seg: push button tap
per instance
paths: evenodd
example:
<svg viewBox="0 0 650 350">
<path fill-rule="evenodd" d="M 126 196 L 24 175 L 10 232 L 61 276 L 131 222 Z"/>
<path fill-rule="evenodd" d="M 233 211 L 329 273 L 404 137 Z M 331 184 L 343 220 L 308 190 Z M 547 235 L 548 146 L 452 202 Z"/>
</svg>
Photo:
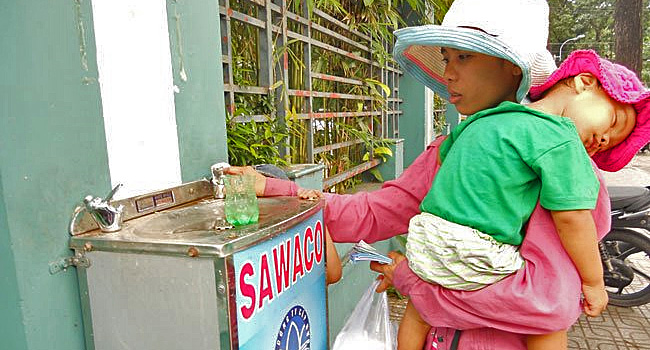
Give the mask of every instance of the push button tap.
<svg viewBox="0 0 650 350">
<path fill-rule="evenodd" d="M 225 190 L 225 170 L 231 166 L 228 163 L 222 162 L 221 163 L 217 163 L 211 166 L 211 170 L 212 176 L 211 182 L 213 186 L 213 194 L 215 199 L 224 199 L 226 195 Z"/>
</svg>

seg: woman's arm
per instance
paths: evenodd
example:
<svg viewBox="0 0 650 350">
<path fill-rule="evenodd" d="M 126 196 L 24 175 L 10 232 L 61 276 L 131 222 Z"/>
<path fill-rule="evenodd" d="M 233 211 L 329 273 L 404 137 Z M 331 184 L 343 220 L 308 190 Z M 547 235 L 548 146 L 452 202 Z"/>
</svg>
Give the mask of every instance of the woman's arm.
<svg viewBox="0 0 650 350">
<path fill-rule="evenodd" d="M 407 232 L 409 219 L 420 212 L 419 205 L 430 188 L 437 169 L 436 164 L 439 144 L 443 141 L 445 137 L 440 137 L 433 142 L 404 172 L 398 179 L 385 182 L 380 190 L 369 192 L 363 192 L 352 195 L 338 195 L 326 194 L 327 203 L 324 211 L 325 222 L 335 242 L 357 242 L 362 239 L 370 243 L 392 237 Z"/>
<path fill-rule="evenodd" d="M 337 242 L 357 242 L 362 239 L 370 243 L 386 239 L 396 235 L 407 233 L 409 219 L 419 213 L 419 204 L 429 190 L 437 169 L 437 154 L 439 145 L 445 137 L 439 137 L 408 167 L 398 179 L 385 182 L 380 190 L 369 192 L 360 192 L 353 195 L 341 195 L 325 193 L 326 203 L 324 214 L 324 219 L 333 240 Z M 283 180 L 267 178 L 264 196 L 289 195 L 297 195 L 298 188 L 295 183 Z"/>
</svg>

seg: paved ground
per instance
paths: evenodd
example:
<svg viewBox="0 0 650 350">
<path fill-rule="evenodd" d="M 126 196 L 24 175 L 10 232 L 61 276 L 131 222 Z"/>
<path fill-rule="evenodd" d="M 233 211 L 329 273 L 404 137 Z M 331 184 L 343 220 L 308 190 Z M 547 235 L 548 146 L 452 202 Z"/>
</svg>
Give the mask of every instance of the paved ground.
<svg viewBox="0 0 650 350">
<path fill-rule="evenodd" d="M 591 350 L 595 349 L 602 350 L 650 349 L 650 304 L 638 307 L 624 308 L 610 305 L 601 316 L 594 318 L 581 317 L 571 329 L 569 335 L 569 349 Z M 605 173 L 605 178 L 608 184 L 621 186 L 628 185 L 639 185 L 646 186 L 650 185 L 650 154 L 638 154 L 627 167 L 616 173 Z M 400 318 L 405 306 L 404 302 L 391 298 L 391 319 L 395 320 Z M 367 191 L 378 188 L 377 184 L 364 185 L 362 189 Z"/>
<path fill-rule="evenodd" d="M 610 305 L 600 317 L 594 318 L 581 317 L 571 330 L 569 336 L 569 349 L 596 349 L 603 350 L 646 349 L 650 350 L 650 305 L 628 308 L 615 307 Z M 650 154 L 638 154 L 627 167 L 616 173 L 604 173 L 608 185 L 637 185 L 646 186 L 650 185 Z"/>
<path fill-rule="evenodd" d="M 635 156 L 630 164 L 620 171 L 614 173 L 604 172 L 605 178 L 609 186 L 610 185 L 637 185 L 646 186 L 650 185 L 650 153 L 641 153 Z"/>
</svg>

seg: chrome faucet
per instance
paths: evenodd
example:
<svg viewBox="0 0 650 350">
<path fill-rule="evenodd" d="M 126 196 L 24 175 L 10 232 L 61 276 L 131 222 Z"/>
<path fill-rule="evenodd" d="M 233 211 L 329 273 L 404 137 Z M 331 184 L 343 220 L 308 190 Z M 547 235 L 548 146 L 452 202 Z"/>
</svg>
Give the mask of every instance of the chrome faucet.
<svg viewBox="0 0 650 350">
<path fill-rule="evenodd" d="M 213 194 L 215 199 L 224 199 L 226 195 L 225 190 L 225 170 L 231 166 L 227 163 L 221 162 L 215 164 L 211 166 L 211 170 L 212 176 L 211 182 L 213 186 Z"/>
<path fill-rule="evenodd" d="M 86 196 L 83 200 L 83 206 L 78 206 L 75 210 L 70 225 L 70 233 L 74 235 L 74 225 L 76 224 L 78 217 L 84 210 L 87 211 L 103 232 L 112 232 L 119 231 L 122 227 L 123 210 L 124 206 L 120 204 L 117 208 L 110 204 L 113 196 L 122 185 L 123 184 L 118 184 L 110 192 L 105 199 L 98 197 L 94 197 L 91 195 Z"/>
</svg>

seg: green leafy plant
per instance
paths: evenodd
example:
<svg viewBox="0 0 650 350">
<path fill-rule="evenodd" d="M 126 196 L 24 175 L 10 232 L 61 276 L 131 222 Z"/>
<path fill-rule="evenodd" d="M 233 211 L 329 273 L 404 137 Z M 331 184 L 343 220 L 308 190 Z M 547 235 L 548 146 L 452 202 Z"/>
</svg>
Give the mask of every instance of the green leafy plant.
<svg viewBox="0 0 650 350">
<path fill-rule="evenodd" d="M 287 165 L 287 161 L 280 155 L 279 148 L 286 146 L 286 137 L 288 134 L 282 130 L 278 124 L 271 121 L 265 122 L 258 122 L 254 121 L 246 122 L 234 122 L 229 117 L 227 134 L 228 138 L 228 152 L 231 165 L 246 165 L 266 163 L 278 165 Z"/>
<path fill-rule="evenodd" d="M 447 128 L 447 122 L 445 113 L 446 111 L 446 103 L 440 96 L 434 95 L 433 112 L 434 130 L 437 136 L 438 135 L 445 133 Z"/>
<path fill-rule="evenodd" d="M 307 50 L 307 42 L 293 38 L 278 46 L 281 33 L 273 33 L 273 67 L 258 67 L 263 60 L 258 55 L 260 33 L 258 27 L 235 20 L 231 22 L 233 84 L 240 86 L 262 86 L 265 82 L 259 82 L 261 69 L 270 69 L 273 83 L 268 96 L 235 92 L 233 112 L 228 118 L 229 155 L 233 164 L 248 164 L 260 162 L 279 164 L 312 161 L 325 164 L 325 177 L 335 176 L 373 158 L 385 161 L 393 154 L 383 133 L 387 120 L 376 115 L 389 111 L 387 100 L 391 95 L 392 83 L 377 66 L 395 65 L 391 55 L 394 30 L 406 24 L 401 16 L 416 13 L 425 23 L 434 9 L 434 17 L 440 20 L 453 0 L 289 0 L 286 5 L 289 11 L 309 18 L 312 22 L 349 39 L 343 40 L 323 30 L 312 29 L 310 37 L 326 45 L 311 45 L 311 51 Z M 234 10 L 252 17 L 259 17 L 261 7 L 250 0 L 231 0 L 230 5 Z M 287 90 L 309 90 L 308 82 L 312 91 L 347 95 L 347 98 L 321 97 L 309 97 L 297 94 L 285 98 Z M 315 8 L 338 19 L 350 27 L 352 31 L 344 31 L 336 24 L 312 13 Z M 360 176 L 354 176 L 336 185 L 333 190 L 340 192 L 360 182 Z M 289 18 L 286 23 L 289 31 L 305 35 L 304 24 Z M 343 80 L 315 79 L 307 81 L 309 71 L 345 78 Z M 305 118 L 306 113 L 324 113 L 352 112 L 345 116 Z M 285 69 L 277 69 L 286 55 L 288 59 L 287 76 L 283 76 Z M 284 118 L 275 118 L 277 106 L 283 106 Z M 311 67 L 305 66 L 307 52 L 311 55 Z M 347 55 L 326 48 L 332 47 L 351 53 Z M 281 26 L 280 17 L 273 16 L 274 25 Z M 314 148 L 322 149 L 309 158 L 309 151 Z M 366 51 L 349 41 L 362 44 L 371 50 Z M 372 172 L 381 181 L 381 176 L 375 168 Z M 352 32 L 362 32 L 360 36 Z"/>
<path fill-rule="evenodd" d="M 286 141 L 288 134 L 285 124 L 267 118 L 265 121 L 257 121 L 253 119 L 244 122 L 240 121 L 235 117 L 251 117 L 255 115 L 271 115 L 275 107 L 273 103 L 273 96 L 247 95 L 236 96 L 236 109 L 233 115 L 228 114 L 227 121 L 227 139 L 229 160 L 232 165 L 246 165 L 266 163 L 285 166 L 287 162 L 280 152 L 283 147 L 287 147 Z"/>
</svg>

